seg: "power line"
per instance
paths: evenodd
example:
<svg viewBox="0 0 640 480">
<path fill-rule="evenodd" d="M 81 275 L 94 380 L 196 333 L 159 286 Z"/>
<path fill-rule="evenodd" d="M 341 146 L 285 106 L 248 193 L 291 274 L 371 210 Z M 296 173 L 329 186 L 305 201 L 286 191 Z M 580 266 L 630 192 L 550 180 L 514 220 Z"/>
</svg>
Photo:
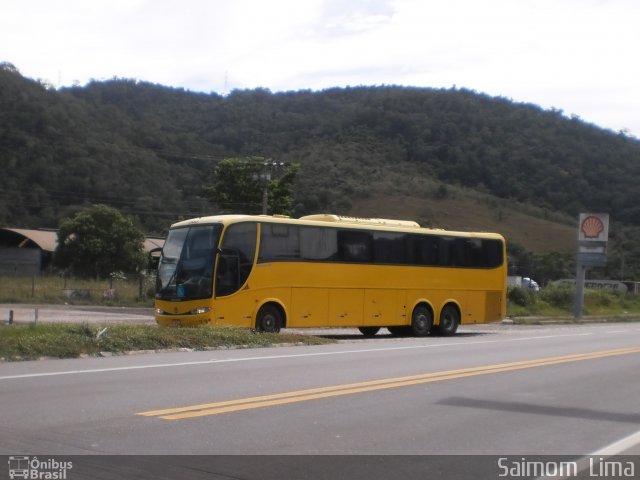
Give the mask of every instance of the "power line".
<svg viewBox="0 0 640 480">
<path fill-rule="evenodd" d="M 42 195 L 48 198 L 37 201 L 21 200 L 13 203 L 13 207 L 30 207 L 34 208 L 61 207 L 75 205 L 71 203 L 56 202 L 51 200 L 65 200 L 68 202 L 79 202 L 75 204 L 88 202 L 93 203 L 104 203 L 113 206 L 117 205 L 124 208 L 129 213 L 161 217 L 174 216 L 188 216 L 193 217 L 201 215 L 201 211 L 169 211 L 157 209 L 144 209 L 134 208 L 140 204 L 142 198 L 150 198 L 148 197 L 123 197 L 120 195 L 118 200 L 112 197 L 107 197 L 92 195 L 73 194 L 68 192 L 52 191 L 56 193 L 50 194 L 46 190 Z M 261 205 L 257 202 L 248 203 L 230 202 L 215 203 L 220 208 L 255 208 Z M 0 196 L 10 197 L 25 193 L 4 189 L 0 189 Z M 199 199 L 204 201 L 205 199 L 199 196 Z"/>
<path fill-rule="evenodd" d="M 205 154 L 199 153 L 183 152 L 145 146 L 131 145 L 129 142 L 123 143 L 108 142 L 100 139 L 99 144 L 100 147 L 116 147 L 118 153 L 123 152 L 133 154 L 138 154 L 146 152 L 152 152 L 168 160 L 173 159 L 180 159 L 197 160 L 211 162 L 218 162 L 230 158 L 255 157 L 262 157 L 262 155 L 231 153 Z M 90 142 L 85 141 L 83 142 L 68 137 L 64 137 L 60 135 L 45 134 L 38 134 L 39 138 L 44 140 L 55 141 L 54 148 L 70 145 L 82 147 L 86 150 L 99 150 L 103 153 L 112 153 L 107 150 L 97 148 Z"/>
</svg>

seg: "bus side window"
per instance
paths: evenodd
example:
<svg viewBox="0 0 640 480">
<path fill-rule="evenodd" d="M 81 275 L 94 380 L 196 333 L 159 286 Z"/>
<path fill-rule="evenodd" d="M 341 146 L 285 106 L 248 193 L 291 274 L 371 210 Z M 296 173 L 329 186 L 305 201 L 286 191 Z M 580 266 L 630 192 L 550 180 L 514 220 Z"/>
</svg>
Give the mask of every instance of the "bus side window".
<svg viewBox="0 0 640 480">
<path fill-rule="evenodd" d="M 415 263 L 423 265 L 432 266 L 439 265 L 438 254 L 438 237 L 431 235 L 416 237 L 419 241 L 419 246 L 418 257 Z"/>
<path fill-rule="evenodd" d="M 406 240 L 407 234 L 390 232 L 377 232 L 373 232 L 374 252 L 374 262 L 380 264 L 407 264 L 407 256 Z"/>
<path fill-rule="evenodd" d="M 372 235 L 369 231 L 341 230 L 338 233 L 338 246 L 339 258 L 341 261 L 361 263 L 368 263 L 372 261 L 373 252 L 372 243 Z"/>
<path fill-rule="evenodd" d="M 454 243 L 454 239 L 450 237 L 438 237 L 437 260 L 435 264 L 441 266 L 454 266 L 454 248 L 453 250 Z"/>
<path fill-rule="evenodd" d="M 293 225 L 279 224 L 261 223 L 261 241 L 260 246 L 259 261 L 263 262 L 268 261 L 275 261 L 298 260 L 300 257 L 299 226 Z"/>
<path fill-rule="evenodd" d="M 499 240 L 489 239 L 482 240 L 483 257 L 485 261 L 484 266 L 488 268 L 495 268 L 503 264 L 503 242 Z"/>
<path fill-rule="evenodd" d="M 320 261 L 334 261 L 338 258 L 337 231 L 332 228 L 310 227 L 300 227 L 299 237 L 300 235 L 300 255 L 303 260 Z"/>
<path fill-rule="evenodd" d="M 465 262 L 464 266 L 468 267 L 477 268 L 482 268 L 486 267 L 486 262 L 483 255 L 482 243 L 482 239 L 473 238 L 465 239 Z"/>
</svg>

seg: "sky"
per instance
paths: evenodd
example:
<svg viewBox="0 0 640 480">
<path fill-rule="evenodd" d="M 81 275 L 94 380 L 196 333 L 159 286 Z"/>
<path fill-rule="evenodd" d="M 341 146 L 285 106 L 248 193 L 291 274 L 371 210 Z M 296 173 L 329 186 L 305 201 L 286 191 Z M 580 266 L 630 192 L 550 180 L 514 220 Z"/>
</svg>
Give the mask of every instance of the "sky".
<svg viewBox="0 0 640 480">
<path fill-rule="evenodd" d="M 235 89 L 266 88 L 272 92 L 366 85 L 395 85 L 441 88 L 463 88 L 558 110 L 604 128 L 640 138 L 640 0 L 626 0 L 179 0 L 0 0 L 0 62 L 12 62 L 25 77 L 44 80 L 56 87 L 84 84 L 93 79 L 129 78 L 201 92 L 226 94 Z"/>
</svg>

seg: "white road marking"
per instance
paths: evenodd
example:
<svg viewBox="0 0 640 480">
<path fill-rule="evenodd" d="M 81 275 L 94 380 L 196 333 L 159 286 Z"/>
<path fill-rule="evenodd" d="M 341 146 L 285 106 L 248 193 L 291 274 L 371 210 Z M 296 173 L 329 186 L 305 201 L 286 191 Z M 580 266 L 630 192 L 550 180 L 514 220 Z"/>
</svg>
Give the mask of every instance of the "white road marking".
<svg viewBox="0 0 640 480">
<path fill-rule="evenodd" d="M 376 352 L 385 352 L 405 350 L 437 348 L 450 346 L 473 345 L 517 342 L 559 338 L 589 336 L 594 332 L 575 334 L 549 335 L 541 336 L 494 340 L 486 340 L 470 342 L 457 342 L 422 345 L 413 345 L 394 347 L 373 348 L 353 350 L 346 350 L 327 352 L 316 352 L 296 354 L 274 355 L 249 357 L 222 359 L 213 359 L 201 361 L 154 364 L 79 370 L 73 370 L 10 375 L 0 376 L 0 381 L 27 378 L 34 378 L 69 375 L 113 372 L 145 369 L 177 367 L 252 361 L 276 360 L 281 359 L 356 354 Z"/>
<path fill-rule="evenodd" d="M 595 452 L 590 454 L 592 456 L 611 456 L 618 455 L 635 446 L 640 444 L 640 431 L 632 434 L 613 443 L 602 448 Z"/>
<path fill-rule="evenodd" d="M 579 478 L 587 478 L 585 473 L 590 467 L 590 459 L 597 457 L 609 457 L 619 455 L 623 453 L 627 450 L 635 446 L 640 444 L 640 431 L 637 432 L 610 444 L 594 452 L 579 458 L 576 463 L 578 475 Z M 546 476 L 538 477 L 534 480 L 548 480 L 552 479 L 557 480 L 568 480 L 576 477 L 575 475 L 567 476 L 561 476 L 556 475 L 552 476 Z"/>
</svg>

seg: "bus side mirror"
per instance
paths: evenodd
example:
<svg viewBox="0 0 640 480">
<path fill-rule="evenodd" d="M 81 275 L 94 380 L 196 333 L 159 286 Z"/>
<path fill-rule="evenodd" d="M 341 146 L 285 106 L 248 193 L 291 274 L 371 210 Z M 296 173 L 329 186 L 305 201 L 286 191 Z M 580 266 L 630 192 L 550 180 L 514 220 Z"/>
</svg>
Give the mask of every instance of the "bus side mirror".
<svg viewBox="0 0 640 480">
<path fill-rule="evenodd" d="M 159 265 L 160 255 L 162 251 L 162 247 L 156 247 L 158 248 L 151 249 L 148 253 L 148 269 L 151 270 L 157 270 Z"/>
</svg>

